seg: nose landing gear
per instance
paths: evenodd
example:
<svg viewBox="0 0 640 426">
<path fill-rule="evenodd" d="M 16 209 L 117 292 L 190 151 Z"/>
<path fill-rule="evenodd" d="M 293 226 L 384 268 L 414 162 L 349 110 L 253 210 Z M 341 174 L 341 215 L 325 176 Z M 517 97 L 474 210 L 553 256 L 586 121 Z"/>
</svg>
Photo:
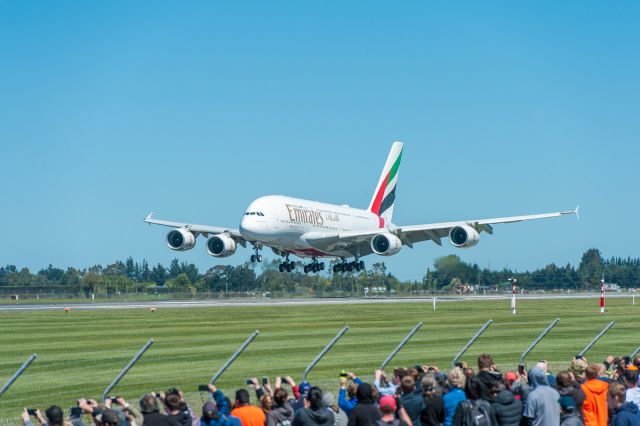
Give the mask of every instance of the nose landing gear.
<svg viewBox="0 0 640 426">
<path fill-rule="evenodd" d="M 254 254 L 251 255 L 250 259 L 252 263 L 257 262 L 262 262 L 262 256 L 260 252 L 260 251 L 262 248 L 260 245 L 256 244 L 255 243 L 253 248 L 254 250 Z"/>
</svg>

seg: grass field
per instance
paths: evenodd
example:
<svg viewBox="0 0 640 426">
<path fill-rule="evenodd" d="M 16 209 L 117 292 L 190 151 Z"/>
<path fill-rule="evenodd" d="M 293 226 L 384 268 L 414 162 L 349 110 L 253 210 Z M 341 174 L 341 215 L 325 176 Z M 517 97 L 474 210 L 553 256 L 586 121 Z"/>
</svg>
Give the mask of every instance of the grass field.
<svg viewBox="0 0 640 426">
<path fill-rule="evenodd" d="M 22 407 L 46 407 L 53 403 L 70 408 L 80 396 L 97 398 L 128 361 L 150 337 L 156 342 L 112 393 L 136 401 L 144 393 L 177 386 L 188 392 L 188 399 L 196 405 L 204 396 L 196 392 L 198 384 L 204 384 L 253 330 L 259 329 L 261 333 L 217 384 L 228 393 L 243 385 L 246 377 L 292 375 L 297 381 L 306 366 L 345 323 L 352 328 L 311 373 L 310 380 L 326 389 L 336 390 L 339 370 L 348 369 L 367 378 L 412 327 L 420 320 L 425 325 L 388 366 L 433 364 L 447 370 L 453 357 L 482 324 L 491 318 L 495 321 L 463 358 L 473 363 L 480 352 L 490 352 L 502 369 L 514 368 L 521 353 L 555 317 L 562 320 L 529 356 L 530 364 L 541 358 L 548 358 L 554 370 L 566 367 L 573 354 L 579 351 L 611 320 L 618 322 L 588 354 L 589 360 L 600 361 L 606 354 L 630 354 L 640 343 L 638 324 L 639 306 L 633 306 L 630 299 L 610 299 L 606 315 L 598 314 L 597 300 L 533 300 L 519 302 L 518 316 L 511 316 L 508 301 L 484 301 L 440 303 L 435 313 L 429 300 L 424 303 L 344 305 L 287 307 L 243 307 L 158 309 L 154 314 L 147 309 L 80 311 L 29 311 L 0 313 L 0 384 L 4 383 L 31 353 L 38 353 L 38 358 L 27 371 L 0 399 L 0 418 L 4 424 L 15 424 Z"/>
</svg>

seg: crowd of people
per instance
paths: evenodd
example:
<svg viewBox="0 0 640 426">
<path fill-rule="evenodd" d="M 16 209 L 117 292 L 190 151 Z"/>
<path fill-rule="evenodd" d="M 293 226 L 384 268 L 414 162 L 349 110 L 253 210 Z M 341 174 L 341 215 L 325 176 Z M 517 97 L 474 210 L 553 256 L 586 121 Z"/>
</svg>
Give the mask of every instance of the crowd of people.
<svg viewBox="0 0 640 426">
<path fill-rule="evenodd" d="M 337 392 L 322 389 L 307 382 L 297 384 L 292 377 L 276 377 L 272 385 L 268 378 L 247 380 L 247 387 L 236 390 L 233 402 L 212 384 L 205 387 L 210 396 L 202 407 L 190 407 L 180 389 L 172 388 L 165 392 L 144 394 L 137 405 L 117 396 L 102 403 L 81 398 L 67 419 L 60 407 L 52 406 L 43 413 L 25 409 L 22 415 L 25 426 L 33 426 L 32 418 L 47 426 L 84 426 L 90 417 L 95 426 L 440 426 L 517 426 L 522 425 L 545 426 L 640 426 L 640 391 L 638 384 L 640 358 L 608 357 L 604 362 L 589 364 L 584 357 L 573 358 L 569 369 L 553 373 L 543 359 L 527 372 L 521 365 L 517 371 L 500 372 L 489 354 L 481 354 L 475 369 L 463 362 L 446 373 L 434 366 L 419 365 L 409 368 L 396 368 L 392 372 L 376 371 L 373 383 L 368 383 L 352 372 L 341 372 Z"/>
</svg>

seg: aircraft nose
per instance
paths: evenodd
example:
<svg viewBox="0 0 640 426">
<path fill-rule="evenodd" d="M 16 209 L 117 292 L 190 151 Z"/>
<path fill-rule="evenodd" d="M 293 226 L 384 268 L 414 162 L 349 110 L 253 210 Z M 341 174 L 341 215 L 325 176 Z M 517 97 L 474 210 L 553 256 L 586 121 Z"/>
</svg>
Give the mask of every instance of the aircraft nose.
<svg viewBox="0 0 640 426">
<path fill-rule="evenodd" d="M 243 236 L 248 239 L 255 239 L 259 238 L 265 229 L 266 225 L 263 221 L 258 221 L 255 216 L 244 216 L 240 224 L 240 231 Z"/>
</svg>

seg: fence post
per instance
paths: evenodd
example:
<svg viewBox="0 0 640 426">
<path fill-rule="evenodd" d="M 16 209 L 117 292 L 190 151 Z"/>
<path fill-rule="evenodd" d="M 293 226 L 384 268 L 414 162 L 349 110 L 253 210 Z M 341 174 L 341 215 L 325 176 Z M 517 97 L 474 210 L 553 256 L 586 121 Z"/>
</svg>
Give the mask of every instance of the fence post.
<svg viewBox="0 0 640 426">
<path fill-rule="evenodd" d="M 0 390 L 0 396 L 2 396 L 9 388 L 23 373 L 37 357 L 37 356 L 34 352 L 22 365 L 11 377 Z"/>
<path fill-rule="evenodd" d="M 535 347 L 551 330 L 560 320 L 559 318 L 556 318 L 530 345 L 521 355 L 519 361 L 519 365 L 525 365 L 524 361 L 526 357 Z"/>
<path fill-rule="evenodd" d="M 139 360 L 142 356 L 149 348 L 154 342 L 153 338 L 149 340 L 138 352 L 118 375 L 104 391 L 102 397 L 102 403 L 106 400 L 107 396 L 111 390 L 115 387 L 124 376 Z"/>
<path fill-rule="evenodd" d="M 215 374 L 209 382 L 214 385 L 219 378 L 226 370 L 238 357 L 255 338 L 259 334 L 259 330 L 255 330 L 247 339 Z"/>
<path fill-rule="evenodd" d="M 611 328 L 612 328 L 616 321 L 612 321 L 581 351 L 578 355 L 579 356 L 584 356 L 601 337 Z"/>
<path fill-rule="evenodd" d="M 420 322 L 411 330 L 393 351 L 389 355 L 382 363 L 378 369 L 383 370 L 396 355 L 408 342 L 422 326 L 424 323 Z"/>
<path fill-rule="evenodd" d="M 311 370 L 326 354 L 337 342 L 349 329 L 349 325 L 345 325 L 345 326 L 324 348 L 307 367 L 303 373 L 302 378 L 302 382 L 306 382 L 308 374 Z"/>
<path fill-rule="evenodd" d="M 494 321 L 490 318 L 474 335 L 467 343 L 458 353 L 452 361 L 451 368 L 454 368 L 458 362 L 458 361 L 470 347 L 491 324 Z"/>
<path fill-rule="evenodd" d="M 640 345 L 630 356 L 632 362 L 633 362 L 633 358 L 639 353 L 640 353 Z"/>
</svg>

